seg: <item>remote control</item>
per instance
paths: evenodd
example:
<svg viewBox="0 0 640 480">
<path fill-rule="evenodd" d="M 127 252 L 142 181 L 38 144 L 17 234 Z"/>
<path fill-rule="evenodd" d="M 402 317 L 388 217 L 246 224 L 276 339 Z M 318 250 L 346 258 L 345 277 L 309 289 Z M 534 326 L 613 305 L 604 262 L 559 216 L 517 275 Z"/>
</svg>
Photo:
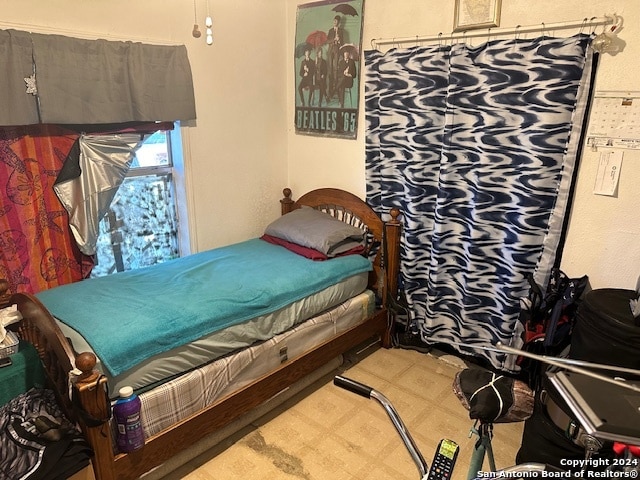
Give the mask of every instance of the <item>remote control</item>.
<svg viewBox="0 0 640 480">
<path fill-rule="evenodd" d="M 443 439 L 439 442 L 428 476 L 428 480 L 449 480 L 451 477 L 459 449 L 458 444 L 451 440 Z"/>
</svg>

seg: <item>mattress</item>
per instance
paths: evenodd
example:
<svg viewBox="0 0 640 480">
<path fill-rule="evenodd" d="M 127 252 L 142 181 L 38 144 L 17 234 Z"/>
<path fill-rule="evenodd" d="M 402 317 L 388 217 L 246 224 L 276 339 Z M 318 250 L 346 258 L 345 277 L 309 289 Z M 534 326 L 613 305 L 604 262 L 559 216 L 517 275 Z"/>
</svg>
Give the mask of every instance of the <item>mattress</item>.
<svg viewBox="0 0 640 480">
<path fill-rule="evenodd" d="M 256 344 L 203 366 L 141 394 L 143 427 L 147 438 L 194 414 L 218 400 L 231 394 L 268 373 L 286 361 L 295 359 L 313 347 L 362 322 L 373 313 L 375 306 L 375 297 L 371 291 L 367 290 L 362 293 L 343 302 L 335 307 L 299 324 L 283 333 L 279 334 L 268 340 Z"/>
<path fill-rule="evenodd" d="M 121 386 L 132 386 L 137 393 L 141 393 L 159 384 L 223 356 L 251 345 L 258 339 L 270 338 L 298 323 L 321 313 L 364 291 L 368 280 L 368 273 L 361 273 L 347 278 L 318 292 L 268 314 L 254 318 L 242 324 L 234 325 L 163 353 L 157 354 L 119 375 L 113 376 L 101 364 L 99 358 L 96 368 L 106 376 L 111 397 L 116 397 Z M 63 333 L 70 341 L 75 352 L 94 352 L 84 337 L 61 321 L 57 322 Z"/>
<path fill-rule="evenodd" d="M 81 333 L 101 359 L 102 366 L 113 375 L 120 375 L 151 357 L 235 325 L 245 324 L 250 319 L 269 314 L 356 274 L 371 271 L 371 261 L 359 255 L 350 255 L 319 262 L 314 261 L 257 238 L 246 241 L 190 255 L 148 267 L 64 285 L 36 293 L 37 297 L 54 316 Z M 279 331 L 283 331 L 291 325 L 286 325 Z"/>
</svg>

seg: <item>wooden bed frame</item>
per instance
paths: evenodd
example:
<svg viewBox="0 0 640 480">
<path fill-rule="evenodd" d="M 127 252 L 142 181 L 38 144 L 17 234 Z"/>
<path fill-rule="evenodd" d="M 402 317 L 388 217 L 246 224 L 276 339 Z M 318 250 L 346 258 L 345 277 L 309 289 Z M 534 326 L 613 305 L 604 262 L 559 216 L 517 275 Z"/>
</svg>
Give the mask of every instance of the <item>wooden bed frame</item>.
<svg viewBox="0 0 640 480">
<path fill-rule="evenodd" d="M 282 215 L 303 205 L 353 214 L 365 223 L 379 248 L 369 280 L 369 286 L 382 297 L 382 305 L 364 322 L 314 348 L 297 358 L 289 360 L 270 373 L 185 420 L 148 439 L 144 447 L 132 453 L 114 454 L 109 423 L 110 410 L 106 390 L 106 380 L 94 368 L 96 360 L 92 353 L 83 353 L 76 357 L 66 339 L 45 307 L 33 295 L 7 292 L 8 283 L 0 279 L 0 306 L 16 303 L 24 318 L 18 327 L 19 336 L 36 346 L 51 384 L 62 407 L 70 418 L 78 422 L 94 451 L 92 461 L 96 480 L 135 479 L 212 433 L 220 429 L 325 364 L 330 360 L 373 337 L 380 337 L 384 347 L 390 347 L 390 327 L 386 299 L 396 294 L 399 259 L 400 225 L 398 220 L 399 210 L 391 210 L 391 221 L 383 222 L 363 200 L 344 190 L 323 188 L 309 192 L 296 201 L 292 200 L 290 189 L 283 190 Z M 74 401 L 69 400 L 70 378 Z"/>
</svg>

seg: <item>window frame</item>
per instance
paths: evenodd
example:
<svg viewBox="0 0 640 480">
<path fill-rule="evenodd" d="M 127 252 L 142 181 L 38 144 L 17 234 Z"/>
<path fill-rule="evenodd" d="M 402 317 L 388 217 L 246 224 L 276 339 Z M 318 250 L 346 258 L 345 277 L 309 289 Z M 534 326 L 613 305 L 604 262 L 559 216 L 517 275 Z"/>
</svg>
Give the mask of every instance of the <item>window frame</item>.
<svg viewBox="0 0 640 480">
<path fill-rule="evenodd" d="M 187 179 L 182 145 L 182 135 L 185 130 L 181 128 L 179 122 L 174 122 L 174 128 L 170 130 L 160 130 L 165 136 L 167 153 L 169 157 L 167 165 L 140 166 L 130 167 L 124 179 L 147 177 L 165 177 L 171 190 L 172 202 L 174 210 L 173 214 L 176 224 L 177 253 L 179 257 L 191 254 L 191 238 L 189 224 L 189 214 L 187 188 L 186 190 Z M 107 274 L 117 273 L 118 268 L 124 268 L 122 260 L 117 257 L 116 249 L 113 247 L 113 254 L 116 267 L 116 271 Z M 113 212 L 111 208 L 99 222 L 105 221 L 112 223 L 109 219 Z M 145 137 L 155 134 L 158 131 L 146 134 Z M 108 229 L 113 235 L 113 228 Z"/>
</svg>

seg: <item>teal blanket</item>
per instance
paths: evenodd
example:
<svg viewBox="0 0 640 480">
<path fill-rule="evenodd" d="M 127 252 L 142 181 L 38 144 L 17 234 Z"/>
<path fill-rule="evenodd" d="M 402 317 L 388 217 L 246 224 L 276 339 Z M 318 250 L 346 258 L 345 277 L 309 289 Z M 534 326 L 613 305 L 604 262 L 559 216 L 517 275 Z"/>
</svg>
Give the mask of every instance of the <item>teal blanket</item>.
<svg viewBox="0 0 640 480">
<path fill-rule="evenodd" d="M 36 296 L 54 316 L 83 335 L 112 375 L 118 375 L 149 357 L 187 343 L 208 334 L 255 317 L 272 312 L 355 274 L 371 270 L 371 262 L 357 254 L 319 262 L 311 260 L 259 239 L 248 241 L 188 256 L 146 268 L 83 281 L 40 292 Z"/>
</svg>

